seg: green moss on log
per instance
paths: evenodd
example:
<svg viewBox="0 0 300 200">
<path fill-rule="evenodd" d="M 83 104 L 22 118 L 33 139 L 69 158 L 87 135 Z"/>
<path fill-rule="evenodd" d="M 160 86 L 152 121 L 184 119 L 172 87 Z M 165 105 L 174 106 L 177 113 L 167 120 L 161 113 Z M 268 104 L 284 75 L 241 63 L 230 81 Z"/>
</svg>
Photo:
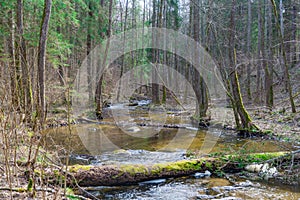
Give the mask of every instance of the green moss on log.
<svg viewBox="0 0 300 200">
<path fill-rule="evenodd" d="M 68 171 L 72 173 L 77 173 L 79 170 L 86 171 L 90 170 L 93 166 L 87 165 L 73 165 L 69 167 Z"/>
<path fill-rule="evenodd" d="M 254 153 L 250 154 L 232 155 L 228 155 L 224 156 L 225 159 L 231 161 L 236 161 L 245 163 L 260 162 L 266 161 L 274 158 L 283 156 L 287 154 L 289 152 L 270 152 L 266 153 Z"/>
<path fill-rule="evenodd" d="M 143 165 L 133 165 L 125 164 L 127 165 L 122 165 L 120 166 L 120 170 L 125 173 L 129 173 L 130 175 L 141 174 L 148 174 L 148 169 Z"/>
<path fill-rule="evenodd" d="M 173 177 L 184 176 L 199 172 L 203 172 L 207 170 L 211 171 L 214 175 L 221 171 L 220 170 L 225 172 L 235 170 L 243 170 L 243 167 L 254 162 L 261 162 L 286 155 L 288 152 L 273 152 L 269 153 L 259 153 L 235 155 L 222 155 L 218 157 L 203 157 L 198 159 L 188 160 L 184 160 L 173 162 L 161 163 L 150 165 L 136 164 L 95 166 L 75 165 L 69 167 L 69 171 L 73 176 L 68 180 L 71 185 L 74 181 L 74 176 L 80 186 L 97 186 L 101 185 L 106 186 L 130 184 L 134 184 L 139 182 L 153 179 Z M 62 176 L 55 176 L 60 180 Z"/>
</svg>

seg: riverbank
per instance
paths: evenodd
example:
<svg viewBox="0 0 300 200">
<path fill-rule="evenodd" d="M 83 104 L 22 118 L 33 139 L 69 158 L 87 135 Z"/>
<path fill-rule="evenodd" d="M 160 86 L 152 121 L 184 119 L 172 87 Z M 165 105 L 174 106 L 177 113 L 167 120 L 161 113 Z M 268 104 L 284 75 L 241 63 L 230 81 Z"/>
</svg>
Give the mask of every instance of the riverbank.
<svg viewBox="0 0 300 200">
<path fill-rule="evenodd" d="M 41 172 L 34 176 L 35 184 L 31 184 L 30 178 L 32 174 L 28 176 L 28 172 L 59 171 L 63 170 L 64 166 L 59 164 L 58 151 L 64 151 L 64 149 L 60 149 L 56 152 L 48 152 L 39 147 L 39 153 L 35 163 L 23 163 L 27 160 L 29 151 L 28 146 L 22 150 L 19 149 L 18 155 L 22 155 L 16 164 L 11 160 L 6 163 L 2 162 L 0 166 L 0 174 L 3 178 L 0 183 L 2 187 L 0 189 L 0 199 L 7 199 L 12 196 L 15 199 L 23 199 L 29 196 L 34 196 L 38 199 L 48 198 L 49 199 L 53 199 L 57 198 L 62 199 L 66 198 L 66 192 L 74 197 L 77 195 L 73 195 L 71 189 L 64 190 L 64 181 L 60 180 L 59 184 L 52 185 L 50 180 L 44 180 Z M 265 137 L 265 139 L 272 138 L 281 141 L 281 145 L 284 147 L 286 142 L 289 142 L 289 148 L 291 145 L 295 148 L 299 148 L 299 113 L 295 114 L 291 114 L 288 112 L 284 112 L 279 109 L 277 110 L 270 111 L 264 108 L 251 108 L 249 111 L 255 122 L 259 127 L 266 131 L 269 137 Z M 295 185 L 299 184 L 299 171 L 300 167 L 298 153 L 292 158 L 283 160 L 277 169 L 282 173 L 278 178 L 271 180 L 277 180 L 284 184 Z M 33 137 L 25 131 L 26 129 L 22 125 L 13 130 L 17 130 L 22 126 L 20 136 L 24 137 L 28 144 L 32 144 L 32 152 L 35 152 L 35 148 L 39 145 L 32 138 L 39 138 L 39 133 L 35 133 Z M 244 171 L 238 174 L 226 174 L 226 176 L 231 175 L 244 178 L 248 180 L 260 181 L 262 177 L 256 176 L 252 173 Z M 52 123 L 56 126 L 66 126 L 69 124 L 64 121 L 66 118 L 66 113 L 56 114 L 52 116 L 56 124 Z M 227 118 L 225 128 L 233 127 L 233 120 Z M 224 130 L 228 134 L 237 134 L 233 131 L 228 131 Z M 10 169 L 11 174 L 7 174 L 7 165 Z M 173 116 L 177 114 L 173 112 L 166 113 Z M 265 143 L 263 138 L 257 142 Z M 92 123 L 96 121 L 88 121 L 84 123 Z M 78 188 L 78 186 L 74 185 L 70 188 Z M 11 153 L 13 154 L 14 149 L 10 149 Z M 14 191 L 9 191 L 11 187 Z M 56 179 L 60 177 L 52 177 Z M 181 129 L 181 126 L 176 127 Z M 84 199 L 84 197 L 78 197 L 80 198 Z M 218 113 L 213 114 L 218 115 Z M 288 151 L 292 149 L 287 149 Z"/>
</svg>

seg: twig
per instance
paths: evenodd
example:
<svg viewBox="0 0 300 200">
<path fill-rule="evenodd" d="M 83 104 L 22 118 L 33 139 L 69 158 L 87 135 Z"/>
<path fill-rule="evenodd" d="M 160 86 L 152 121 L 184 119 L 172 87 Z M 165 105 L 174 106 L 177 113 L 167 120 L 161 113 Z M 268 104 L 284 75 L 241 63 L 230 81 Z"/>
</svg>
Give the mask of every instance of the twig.
<svg viewBox="0 0 300 200">
<path fill-rule="evenodd" d="M 0 191 L 10 191 L 22 193 L 27 191 L 27 189 L 25 188 L 16 188 L 2 187 L 1 189 L 0 187 Z M 36 191 L 40 191 L 53 193 L 57 192 L 53 189 L 49 188 L 36 188 Z M 71 196 L 77 198 L 84 200 L 90 200 L 90 198 L 86 198 L 86 197 L 79 195 L 72 194 Z M 60 194 L 63 195 L 63 193 Z"/>
<path fill-rule="evenodd" d="M 290 169 L 291 172 L 294 165 L 294 158 L 295 154 L 292 154 L 291 164 Z"/>
<path fill-rule="evenodd" d="M 287 98 L 285 99 L 280 102 L 275 105 L 277 106 L 283 104 L 283 103 L 288 101 L 291 99 Z M 300 93 L 300 92 L 299 92 L 293 95 L 294 100 L 298 95 L 299 97 Z"/>
<path fill-rule="evenodd" d="M 53 167 L 58 169 L 64 173 L 70 176 L 71 176 L 74 181 L 77 188 L 81 190 L 85 193 L 90 196 L 94 199 L 99 200 L 99 198 L 98 198 L 92 194 L 90 193 L 80 186 L 79 185 L 76 179 L 73 174 L 67 171 L 66 172 L 64 168 L 63 167 L 65 166 L 62 166 L 54 161 L 46 155 L 46 158 L 51 162 L 53 163 L 51 165 L 49 162 L 48 166 L 49 165 Z M 80 198 L 84 200 L 90 199 L 79 195 L 72 195 L 72 196 Z"/>
<path fill-rule="evenodd" d="M 275 160 L 281 159 L 285 157 L 293 155 L 291 156 L 293 156 L 298 153 L 300 153 L 300 149 L 298 149 L 298 150 L 290 152 L 291 153 L 288 152 L 284 155 L 274 158 L 268 160 L 263 162 L 264 163 L 269 163 L 274 161 Z"/>
<path fill-rule="evenodd" d="M 184 109 L 182 110 L 186 110 L 182 104 L 173 92 L 170 90 L 171 95 L 174 99 L 178 105 L 179 105 Z M 162 82 L 165 88 L 167 88 L 165 83 L 162 78 L 158 72 L 156 65 L 155 66 L 152 62 L 151 64 L 155 69 L 157 73 L 159 78 Z"/>
</svg>

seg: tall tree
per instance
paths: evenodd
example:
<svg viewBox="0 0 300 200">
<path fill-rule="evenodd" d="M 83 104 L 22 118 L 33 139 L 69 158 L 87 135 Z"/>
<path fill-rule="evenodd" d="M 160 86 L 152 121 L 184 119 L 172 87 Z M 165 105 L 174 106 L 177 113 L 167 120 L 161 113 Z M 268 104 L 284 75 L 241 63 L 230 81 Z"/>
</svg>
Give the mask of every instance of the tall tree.
<svg viewBox="0 0 300 200">
<path fill-rule="evenodd" d="M 264 85 L 265 91 L 265 103 L 267 107 L 272 108 L 273 106 L 273 71 L 271 66 L 272 64 L 271 60 L 272 58 L 272 49 L 271 51 L 272 45 L 272 23 L 271 25 L 272 19 L 272 15 L 270 15 L 272 10 L 269 3 L 267 3 L 266 6 L 265 12 L 266 18 L 265 22 L 266 26 L 265 25 L 266 30 L 265 30 L 267 34 L 264 34 L 266 39 L 265 40 L 263 36 L 262 39 L 262 48 L 263 52 L 262 53 L 263 63 L 265 75 Z M 265 47 L 269 48 L 268 49 L 268 58 L 267 60 L 266 49 Z M 266 42 L 269 41 L 268 43 Z"/>
<path fill-rule="evenodd" d="M 102 100 L 101 102 L 102 94 L 102 89 L 103 75 L 103 71 L 100 77 L 97 78 L 99 79 L 97 82 L 95 96 L 96 110 L 96 115 L 98 119 L 101 119 L 102 117 Z M 108 54 L 108 52 L 110 44 L 110 38 L 112 30 L 112 14 L 113 0 L 109 0 L 109 5 L 108 28 L 106 33 L 108 38 L 106 45 L 105 51 L 101 65 L 103 66 L 101 67 L 106 67 L 106 62 Z"/>
<path fill-rule="evenodd" d="M 153 82 L 152 85 L 152 103 L 156 104 L 160 104 L 159 93 L 159 85 L 157 84 L 158 76 L 156 70 L 153 70 L 152 73 Z M 157 11 L 156 13 L 157 8 L 157 4 L 156 0 L 153 0 L 152 5 L 153 9 L 152 14 L 152 27 L 157 27 Z M 157 67 L 158 59 L 159 59 L 157 53 L 158 55 L 158 50 L 157 50 L 153 48 L 152 51 L 152 63 L 153 63 L 155 67 Z M 152 38 L 152 42 L 155 43 L 156 43 L 158 38 L 153 36 Z M 156 46 L 155 44 L 154 46 Z"/>
<path fill-rule="evenodd" d="M 29 71 L 28 67 L 27 58 L 26 45 L 24 37 L 23 13 L 23 0 L 18 0 L 17 3 L 17 40 L 16 47 L 17 51 L 16 55 L 17 67 L 20 70 L 17 70 L 18 88 L 17 87 L 18 90 L 20 101 L 21 110 L 27 115 L 27 119 L 29 120 L 28 118 L 31 113 L 32 109 L 32 99 L 31 84 Z M 21 71 L 23 73 L 18 73 Z"/>
<path fill-rule="evenodd" d="M 9 19 L 10 21 L 9 25 L 11 30 L 10 35 L 9 53 L 10 55 L 10 71 L 11 85 L 11 89 L 12 103 L 13 107 L 18 108 L 19 104 L 18 92 L 18 88 L 17 73 L 15 55 L 15 26 L 14 13 L 12 9 L 11 11 L 9 11 L 10 16 Z"/>
<path fill-rule="evenodd" d="M 89 55 L 92 49 L 92 23 L 94 15 L 93 11 L 94 7 L 92 4 L 92 1 L 88 1 L 88 18 L 87 31 L 86 46 L 87 64 L 87 75 L 88 93 L 89 103 L 91 107 L 93 104 L 93 97 L 92 72 L 92 63 L 91 59 Z"/>
<path fill-rule="evenodd" d="M 46 53 L 47 37 L 50 18 L 51 14 L 52 0 L 45 0 L 44 2 L 44 6 L 43 17 L 41 25 L 38 52 L 38 74 L 39 94 L 39 108 L 38 108 L 40 116 L 41 121 L 45 121 L 44 120 L 46 116 L 46 110 L 45 89 L 45 71 Z"/>
<path fill-rule="evenodd" d="M 122 21 L 121 24 L 122 22 L 122 28 L 121 26 L 123 33 L 123 42 L 122 49 L 123 47 L 122 51 L 124 52 L 124 51 L 126 39 L 127 22 L 128 16 L 128 0 L 126 0 L 125 3 L 125 8 L 124 25 Z M 124 67 L 125 57 L 124 53 L 123 54 L 121 60 L 120 70 L 119 83 L 117 93 L 117 101 L 119 101 L 120 97 L 120 92 L 122 81 L 122 79 L 121 79 L 123 75 L 124 71 Z"/>
<path fill-rule="evenodd" d="M 261 96 L 262 90 L 261 71 L 263 65 L 262 62 L 263 58 L 262 57 L 262 50 L 263 52 L 262 45 L 262 37 L 264 36 L 263 29 L 263 20 L 261 8 L 261 2 L 259 2 L 258 5 L 258 25 L 257 23 L 258 28 L 257 45 L 257 68 L 256 92 L 256 99 L 255 97 L 256 103 L 261 103 L 262 99 L 262 94 Z"/>
<path fill-rule="evenodd" d="M 233 107 L 235 112 L 236 110 L 241 121 L 236 121 L 237 126 L 238 125 L 242 125 L 241 130 L 248 132 L 255 131 L 259 130 L 257 126 L 252 123 L 252 120 L 250 116 L 244 106 L 241 93 L 240 88 L 238 77 L 238 73 L 236 69 L 237 64 L 236 53 L 235 44 L 236 46 L 235 37 L 236 23 L 235 19 L 236 7 L 236 0 L 232 0 L 231 5 L 230 19 L 228 39 L 229 55 L 228 53 L 229 59 L 230 70 L 229 72 L 231 84 L 231 91 L 233 99 Z"/>
<path fill-rule="evenodd" d="M 289 68 L 288 66 L 286 52 L 284 47 L 284 43 L 283 30 L 281 27 L 280 23 L 276 19 L 277 28 L 279 33 L 279 37 L 281 46 L 281 51 L 283 59 L 283 61 L 285 72 L 285 81 L 288 92 L 290 102 L 292 111 L 294 113 L 296 113 L 296 107 L 294 102 L 292 88 L 290 80 Z M 275 18 L 278 19 L 278 15 L 275 1 L 274 0 L 270 0 L 272 4 L 273 8 L 273 13 L 274 11 Z"/>
<path fill-rule="evenodd" d="M 296 1 L 293 1 L 292 5 L 292 9 L 291 26 L 291 52 L 292 56 L 291 57 L 292 61 L 292 65 L 295 66 L 297 63 L 297 17 L 298 9 Z"/>
<path fill-rule="evenodd" d="M 247 30 L 247 53 L 248 59 L 251 59 L 251 48 L 252 26 L 252 8 L 251 3 L 252 5 L 252 0 L 248 0 L 248 13 Z M 249 63 L 247 65 L 247 77 L 246 84 L 247 96 L 248 100 L 250 100 L 252 99 L 251 92 L 251 60 L 249 60 Z"/>
<path fill-rule="evenodd" d="M 195 69 L 197 68 L 193 68 L 193 73 L 192 81 L 193 89 L 194 89 L 198 104 L 196 108 L 196 113 L 197 117 L 201 120 L 206 116 L 206 114 L 208 107 L 208 93 L 206 83 L 205 83 L 203 78 L 200 73 Z M 200 11 L 199 7 L 200 3 L 200 0 L 196 0 L 197 3 L 192 4 L 193 21 L 191 22 L 193 26 L 193 38 L 196 42 L 200 42 Z M 197 49 L 194 54 L 197 64 L 200 64 L 200 53 Z"/>
</svg>

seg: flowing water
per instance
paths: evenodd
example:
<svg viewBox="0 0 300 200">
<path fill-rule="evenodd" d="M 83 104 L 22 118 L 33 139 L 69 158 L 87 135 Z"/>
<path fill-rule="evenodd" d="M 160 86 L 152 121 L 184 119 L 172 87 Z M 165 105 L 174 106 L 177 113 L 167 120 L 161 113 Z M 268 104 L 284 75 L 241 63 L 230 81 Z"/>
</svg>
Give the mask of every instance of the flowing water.
<svg viewBox="0 0 300 200">
<path fill-rule="evenodd" d="M 109 109 L 112 113 L 112 117 L 105 119 L 99 124 L 81 124 L 68 127 L 64 127 L 47 130 L 44 135 L 47 148 L 53 150 L 67 149 L 72 152 L 71 159 L 72 163 L 99 165 L 114 164 L 118 164 L 122 163 L 127 164 L 147 164 L 173 161 L 185 159 L 194 152 L 200 154 L 204 154 L 216 152 L 266 152 L 285 151 L 290 149 L 289 145 L 277 141 L 263 140 L 250 140 L 237 137 L 235 133 L 216 128 L 211 128 L 207 130 L 200 130 L 191 123 L 187 114 L 180 111 L 165 111 L 164 109 L 150 110 L 149 107 L 144 107 L 150 102 L 144 101 L 138 103 L 138 107 L 130 107 L 123 104 L 112 105 Z M 193 176 L 179 178 L 156 180 L 132 186 L 104 187 L 100 186 L 87 189 L 100 199 L 214 199 L 300 199 L 300 188 L 287 187 L 281 184 L 261 183 L 239 180 L 234 185 L 225 179 L 217 178 L 212 178 L 198 179 Z"/>
<path fill-rule="evenodd" d="M 290 200 L 298 200 L 300 197 L 299 188 L 287 187 L 262 183 L 246 181 L 240 181 L 234 185 L 225 179 L 217 178 L 213 178 L 197 179 L 189 177 L 180 178 L 165 180 L 165 183 L 142 184 L 131 186 L 105 187 L 99 187 L 91 188 L 91 193 L 101 199 L 106 199 L 117 200 L 126 199 L 145 200 L 149 199 L 154 200 L 177 200 L 200 199 L 246 199 L 261 200 L 265 199 Z"/>
</svg>

